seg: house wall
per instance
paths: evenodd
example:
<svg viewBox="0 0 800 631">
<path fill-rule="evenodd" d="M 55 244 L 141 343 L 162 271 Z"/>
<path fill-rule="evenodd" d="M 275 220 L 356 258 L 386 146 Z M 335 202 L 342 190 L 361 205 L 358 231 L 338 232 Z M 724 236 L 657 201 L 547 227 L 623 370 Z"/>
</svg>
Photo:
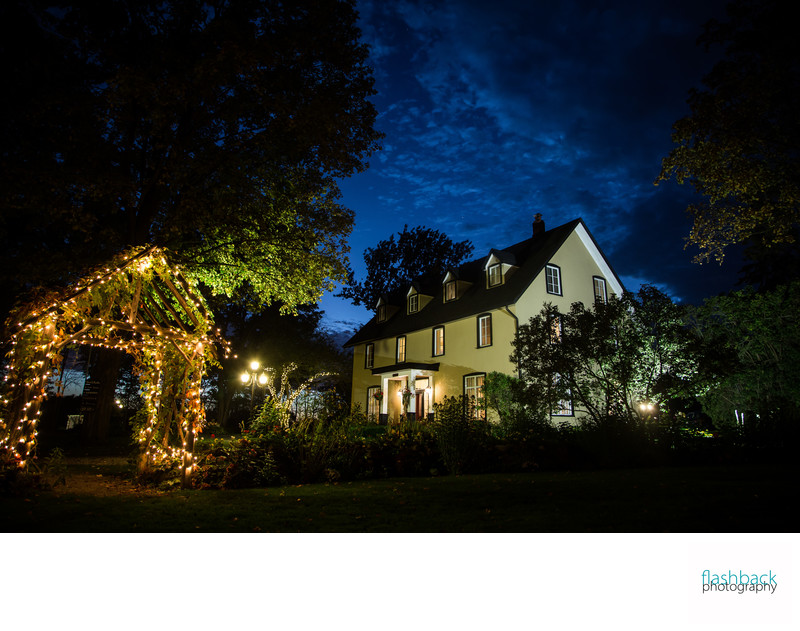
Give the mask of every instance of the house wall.
<svg viewBox="0 0 800 631">
<path fill-rule="evenodd" d="M 537 276 L 517 303 L 516 310 L 521 325 L 527 323 L 531 317 L 538 315 L 545 303 L 552 303 L 561 313 L 566 313 L 574 302 L 579 301 L 589 308 L 594 301 L 593 276 L 605 277 L 608 297 L 615 293 L 611 275 L 607 275 L 607 271 L 601 269 L 584 245 L 576 230 L 567 239 L 562 246 L 548 262 L 558 266 L 561 271 L 562 296 L 547 293 L 544 268 Z"/>
<path fill-rule="evenodd" d="M 497 371 L 513 374 L 515 369 L 509 358 L 516 328 L 514 317 L 504 310 L 493 310 L 488 312 L 492 317 L 492 346 L 478 347 L 478 323 L 476 315 L 443 324 L 445 331 L 445 354 L 438 356 L 433 356 L 433 328 L 406 333 L 406 362 L 440 363 L 439 370 L 432 375 L 433 403 L 439 403 L 447 396 L 455 396 L 463 394 L 464 377 L 470 374 Z M 380 375 L 373 375 L 372 370 L 364 367 L 366 344 L 359 344 L 354 349 L 352 401 L 361 405 L 364 410 L 367 404 L 367 389 L 372 386 L 382 386 Z M 374 366 L 378 368 L 395 364 L 396 338 L 375 340 L 375 355 Z"/>
</svg>

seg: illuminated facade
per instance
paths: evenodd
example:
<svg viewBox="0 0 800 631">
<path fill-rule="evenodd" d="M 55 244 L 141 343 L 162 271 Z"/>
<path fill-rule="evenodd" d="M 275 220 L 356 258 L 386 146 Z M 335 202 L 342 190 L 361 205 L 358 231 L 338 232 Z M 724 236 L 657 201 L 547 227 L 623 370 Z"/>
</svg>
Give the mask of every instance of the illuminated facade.
<svg viewBox="0 0 800 631">
<path fill-rule="evenodd" d="M 485 375 L 494 371 L 516 376 L 516 368 L 509 359 L 517 327 L 539 313 L 545 303 L 551 303 L 564 313 L 576 300 L 588 305 L 611 294 L 622 295 L 623 285 L 580 218 L 548 231 L 538 230 L 534 236 L 504 249 L 492 249 L 485 257 L 465 263 L 438 278 L 421 276 L 419 280 L 390 296 L 383 296 L 375 306 L 376 316 L 358 331 L 345 345 L 354 349 L 353 364 L 352 401 L 381 423 L 403 416 L 423 418 L 432 414 L 432 406 L 447 396 L 465 395 L 480 400 Z M 571 402 L 563 401 L 553 415 L 569 417 L 573 414 Z"/>
</svg>

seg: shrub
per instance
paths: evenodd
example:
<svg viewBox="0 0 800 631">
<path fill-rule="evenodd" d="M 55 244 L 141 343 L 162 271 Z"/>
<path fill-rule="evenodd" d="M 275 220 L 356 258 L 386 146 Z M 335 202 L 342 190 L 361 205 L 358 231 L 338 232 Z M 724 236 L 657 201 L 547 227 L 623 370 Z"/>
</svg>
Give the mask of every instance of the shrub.
<svg viewBox="0 0 800 631">
<path fill-rule="evenodd" d="M 457 475 L 476 469 L 481 462 L 481 456 L 488 454 L 489 427 L 487 421 L 477 416 L 474 404 L 464 395 L 456 397 L 445 397 L 443 402 L 434 405 L 434 414 L 433 431 L 444 465 L 450 473 Z"/>
<path fill-rule="evenodd" d="M 196 466 L 196 484 L 201 488 L 244 488 L 258 486 L 268 486 L 286 483 L 286 479 L 281 475 L 274 454 L 274 440 L 263 437 L 243 438 L 229 442 L 221 440 L 215 440 L 210 449 L 201 455 Z"/>
</svg>

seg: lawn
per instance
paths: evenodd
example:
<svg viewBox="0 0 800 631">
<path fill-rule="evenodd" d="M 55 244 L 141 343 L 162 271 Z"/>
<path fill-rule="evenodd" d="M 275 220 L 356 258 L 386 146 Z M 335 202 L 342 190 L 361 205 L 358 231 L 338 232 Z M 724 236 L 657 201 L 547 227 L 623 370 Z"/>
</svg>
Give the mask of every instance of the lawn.
<svg viewBox="0 0 800 631">
<path fill-rule="evenodd" d="M 744 465 L 475 475 L 392 479 L 225 491 L 172 491 L 161 494 L 119 493 L 100 496 L 70 492 L 70 488 L 56 492 L 40 490 L 14 497 L 0 497 L 0 530 L 7 532 L 794 532 L 797 524 L 789 519 L 789 508 L 797 503 L 796 469 L 787 465 Z"/>
</svg>

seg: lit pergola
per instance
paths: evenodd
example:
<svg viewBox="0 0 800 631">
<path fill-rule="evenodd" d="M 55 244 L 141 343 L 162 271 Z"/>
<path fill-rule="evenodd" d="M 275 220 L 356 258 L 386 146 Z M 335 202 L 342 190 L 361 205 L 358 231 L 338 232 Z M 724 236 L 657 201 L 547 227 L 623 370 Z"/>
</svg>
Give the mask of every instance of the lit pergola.
<svg viewBox="0 0 800 631">
<path fill-rule="evenodd" d="M 94 271 L 69 288 L 43 294 L 17 307 L 7 322 L 9 348 L 0 417 L 0 465 L 25 467 L 34 450 L 41 404 L 46 394 L 46 382 L 60 362 L 62 352 L 70 345 L 87 345 L 120 350 L 133 356 L 144 399 L 146 420 L 136 428 L 141 449 L 139 464 L 140 473 L 160 464 L 180 462 L 183 487 L 190 485 L 194 461 L 193 451 L 196 436 L 203 426 L 205 415 L 200 395 L 202 379 L 209 362 L 217 362 L 217 345 L 229 349 L 213 326 L 213 319 L 203 298 L 192 282 L 177 266 L 171 264 L 164 249 L 153 246 L 129 250 L 108 265 Z"/>
</svg>

